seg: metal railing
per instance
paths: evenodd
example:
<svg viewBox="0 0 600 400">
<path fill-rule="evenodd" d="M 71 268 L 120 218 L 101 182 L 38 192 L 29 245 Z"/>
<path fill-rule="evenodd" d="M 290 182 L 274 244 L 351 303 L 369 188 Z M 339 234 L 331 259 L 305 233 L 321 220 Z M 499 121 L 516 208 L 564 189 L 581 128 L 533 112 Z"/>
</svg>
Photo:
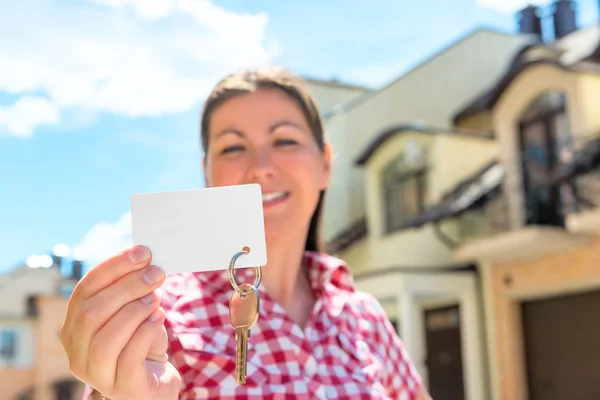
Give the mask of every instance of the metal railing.
<svg viewBox="0 0 600 400">
<path fill-rule="evenodd" d="M 508 210 L 508 199 L 500 187 L 495 192 L 492 198 L 485 201 L 479 206 L 471 208 L 457 217 L 458 227 L 458 242 L 462 244 L 474 240 L 487 237 L 510 230 L 510 222 Z"/>
</svg>

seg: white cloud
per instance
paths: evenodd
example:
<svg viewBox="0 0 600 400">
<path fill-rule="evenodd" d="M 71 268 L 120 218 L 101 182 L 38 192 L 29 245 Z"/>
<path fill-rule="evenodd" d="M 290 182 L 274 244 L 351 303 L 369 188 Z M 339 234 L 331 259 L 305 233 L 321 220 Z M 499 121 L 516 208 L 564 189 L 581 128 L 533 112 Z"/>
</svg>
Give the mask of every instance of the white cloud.
<svg viewBox="0 0 600 400">
<path fill-rule="evenodd" d="M 72 247 L 72 254 L 73 258 L 85 261 L 89 266 L 93 266 L 107 259 L 132 246 L 131 214 L 128 212 L 122 216 L 115 222 L 101 222 L 92 227 L 79 243 Z"/>
<path fill-rule="evenodd" d="M 0 107 L 0 132 L 6 130 L 16 137 L 27 138 L 31 136 L 34 130 L 39 126 L 47 124 L 55 124 L 59 122 L 60 118 L 59 111 L 53 103 L 45 98 L 29 96 L 23 96 L 13 104 L 7 107 Z"/>
<path fill-rule="evenodd" d="M 217 6 L 206 0 L 93 0 L 86 4 L 75 2 L 62 2 L 61 7 L 51 0 L 21 0 L 13 2 L 2 2 L 0 9 L 0 91 L 23 96 L 42 93 L 57 110 L 82 110 L 88 112 L 107 112 L 131 117 L 156 116 L 189 110 L 205 97 L 212 85 L 226 73 L 239 68 L 271 63 L 276 55 L 264 36 L 268 20 L 267 14 L 245 15 L 231 12 Z M 14 32 L 27 32 L 18 41 L 14 40 Z M 11 125 L 10 132 L 23 137 L 26 128 L 17 133 Z M 49 122 L 57 123 L 59 119 L 55 118 Z"/>
<path fill-rule="evenodd" d="M 529 5 L 545 6 L 549 4 L 551 0 L 476 0 L 476 5 L 479 7 L 493 9 L 493 10 L 503 14 L 512 14 L 524 8 Z"/>
</svg>

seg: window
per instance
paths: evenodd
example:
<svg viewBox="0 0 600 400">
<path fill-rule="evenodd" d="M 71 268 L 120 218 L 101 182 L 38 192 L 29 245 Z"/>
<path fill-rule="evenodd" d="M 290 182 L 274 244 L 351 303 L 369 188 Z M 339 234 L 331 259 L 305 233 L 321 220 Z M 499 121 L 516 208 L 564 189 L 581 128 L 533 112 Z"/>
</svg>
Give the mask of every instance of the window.
<svg viewBox="0 0 600 400">
<path fill-rule="evenodd" d="M 387 234 L 402 229 L 406 224 L 410 220 L 423 212 L 424 208 L 426 185 L 427 170 L 423 162 L 407 162 L 404 156 L 401 155 L 391 162 L 389 166 L 383 171 L 383 194 L 385 214 L 385 229 Z"/>
<path fill-rule="evenodd" d="M 29 296 L 27 299 L 27 316 L 32 317 L 36 317 L 38 316 L 37 297 L 38 296 Z"/>
<path fill-rule="evenodd" d="M 74 381 L 70 380 L 65 380 L 54 383 L 55 400 L 73 400 L 74 396 Z"/>
<path fill-rule="evenodd" d="M 17 345 L 17 335 L 16 331 L 7 329 L 5 330 L 0 330 L 0 358 L 6 361 L 12 361 L 16 357 Z"/>
<path fill-rule="evenodd" d="M 519 124 L 519 128 L 524 190 L 526 205 L 526 224 L 562 226 L 564 222 L 563 215 L 575 206 L 573 189 L 570 185 L 548 188 L 541 184 L 548 175 L 558 164 L 569 162 L 572 156 L 571 136 L 566 110 L 566 98 L 563 92 L 544 92 L 535 99 L 523 113 Z"/>
<path fill-rule="evenodd" d="M 17 398 L 19 400 L 33 400 L 34 398 L 34 394 L 35 394 L 33 389 L 29 388 L 18 395 Z"/>
</svg>

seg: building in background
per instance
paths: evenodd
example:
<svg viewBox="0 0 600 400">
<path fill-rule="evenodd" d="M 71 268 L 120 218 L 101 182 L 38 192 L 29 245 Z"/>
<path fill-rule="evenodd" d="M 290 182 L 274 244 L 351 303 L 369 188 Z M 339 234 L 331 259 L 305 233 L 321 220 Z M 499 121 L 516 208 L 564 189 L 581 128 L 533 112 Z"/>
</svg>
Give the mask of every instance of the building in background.
<svg viewBox="0 0 600 400">
<path fill-rule="evenodd" d="M 522 14 L 524 23 L 539 40 L 515 53 L 503 77 L 491 82 L 487 90 L 454 116 L 454 125 L 465 128 L 493 130 L 499 146 L 497 161 L 505 175 L 500 184 L 493 187 L 492 203 L 481 197 L 478 207 L 468 206 L 469 213 L 476 215 L 483 229 L 479 239 L 460 243 L 454 250 L 455 260 L 477 260 L 480 267 L 485 298 L 491 377 L 497 399 L 525 400 L 574 398 L 591 399 L 600 398 L 600 387 L 597 382 L 600 365 L 600 320 L 597 316 L 600 303 L 600 24 L 578 30 L 575 12 L 570 1 L 557 1 L 553 10 L 555 41 L 544 40 L 539 8 L 527 7 Z M 485 231 L 497 201 L 506 205 L 501 216 L 505 221 L 503 232 Z M 451 213 L 444 218 L 456 219 Z"/>
<path fill-rule="evenodd" d="M 73 287 L 81 276 L 82 266 L 80 262 L 75 261 L 72 266 L 70 276 L 65 276 L 61 271 L 62 258 L 45 256 L 50 260 L 47 265 L 34 268 L 24 265 L 0 277 L 0 400 L 73 400 L 82 398 L 83 385 L 71 375 L 67 358 L 61 343 L 59 333 L 67 308 L 68 297 Z"/>
<path fill-rule="evenodd" d="M 396 326 L 433 398 L 510 400 L 570 398 L 573 393 L 600 399 L 596 382 L 600 350 L 594 338 L 600 334 L 600 323 L 591 323 L 600 301 L 599 179 L 594 167 L 598 162 L 596 131 L 600 131 L 600 65 L 600 25 L 578 29 L 571 1 L 559 0 L 543 11 L 554 21 L 542 23 L 539 8 L 527 7 L 518 14 L 519 33 L 512 35 L 479 28 L 386 86 L 333 109 L 326 117 L 328 131 L 339 160 L 356 160 L 356 164 L 337 162 L 325 209 L 325 232 L 331 251 L 345 259 L 353 269 L 357 286 L 377 296 Z M 551 32 L 542 32 L 542 26 L 554 26 Z"/>
<path fill-rule="evenodd" d="M 452 116 L 485 88 L 491 79 L 499 79 L 512 54 L 533 39 L 528 35 L 511 35 L 486 29 L 478 29 L 436 54 L 380 90 L 369 93 L 342 106 L 326 117 L 328 133 L 337 157 L 326 201 L 323 229 L 331 251 L 346 260 L 353 270 L 357 287 L 376 296 L 394 323 L 426 384 L 434 398 L 455 398 L 435 395 L 441 391 L 458 399 L 480 400 L 488 398 L 484 340 L 476 268 L 471 262 L 456 262 L 446 232 L 433 225 L 422 229 L 407 229 L 406 224 L 444 196 L 445 192 L 464 178 L 487 165 L 497 152 L 497 143 L 491 132 L 451 128 Z"/>
</svg>

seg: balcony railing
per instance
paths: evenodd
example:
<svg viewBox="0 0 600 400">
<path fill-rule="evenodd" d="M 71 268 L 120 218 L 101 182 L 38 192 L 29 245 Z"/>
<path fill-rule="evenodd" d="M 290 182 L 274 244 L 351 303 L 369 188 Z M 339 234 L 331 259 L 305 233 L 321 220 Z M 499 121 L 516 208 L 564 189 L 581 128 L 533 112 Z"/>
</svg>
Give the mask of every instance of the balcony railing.
<svg viewBox="0 0 600 400">
<path fill-rule="evenodd" d="M 464 244 L 473 240 L 492 236 L 510 230 L 510 222 L 508 210 L 508 202 L 506 196 L 499 190 L 492 197 L 484 202 L 471 208 L 457 216 L 459 243 Z"/>
<path fill-rule="evenodd" d="M 572 162 L 558 166 L 552 173 L 547 185 L 551 187 L 558 187 L 560 191 L 560 199 L 562 203 L 563 216 L 575 213 L 584 212 L 593 209 L 600 208 L 600 135 L 594 135 L 594 137 L 589 137 L 575 140 L 573 144 L 574 153 Z"/>
<path fill-rule="evenodd" d="M 577 206 L 575 212 L 587 211 L 591 209 L 600 208 L 600 167 L 586 173 L 580 174 L 574 178 L 576 198 L 577 198 Z"/>
</svg>

